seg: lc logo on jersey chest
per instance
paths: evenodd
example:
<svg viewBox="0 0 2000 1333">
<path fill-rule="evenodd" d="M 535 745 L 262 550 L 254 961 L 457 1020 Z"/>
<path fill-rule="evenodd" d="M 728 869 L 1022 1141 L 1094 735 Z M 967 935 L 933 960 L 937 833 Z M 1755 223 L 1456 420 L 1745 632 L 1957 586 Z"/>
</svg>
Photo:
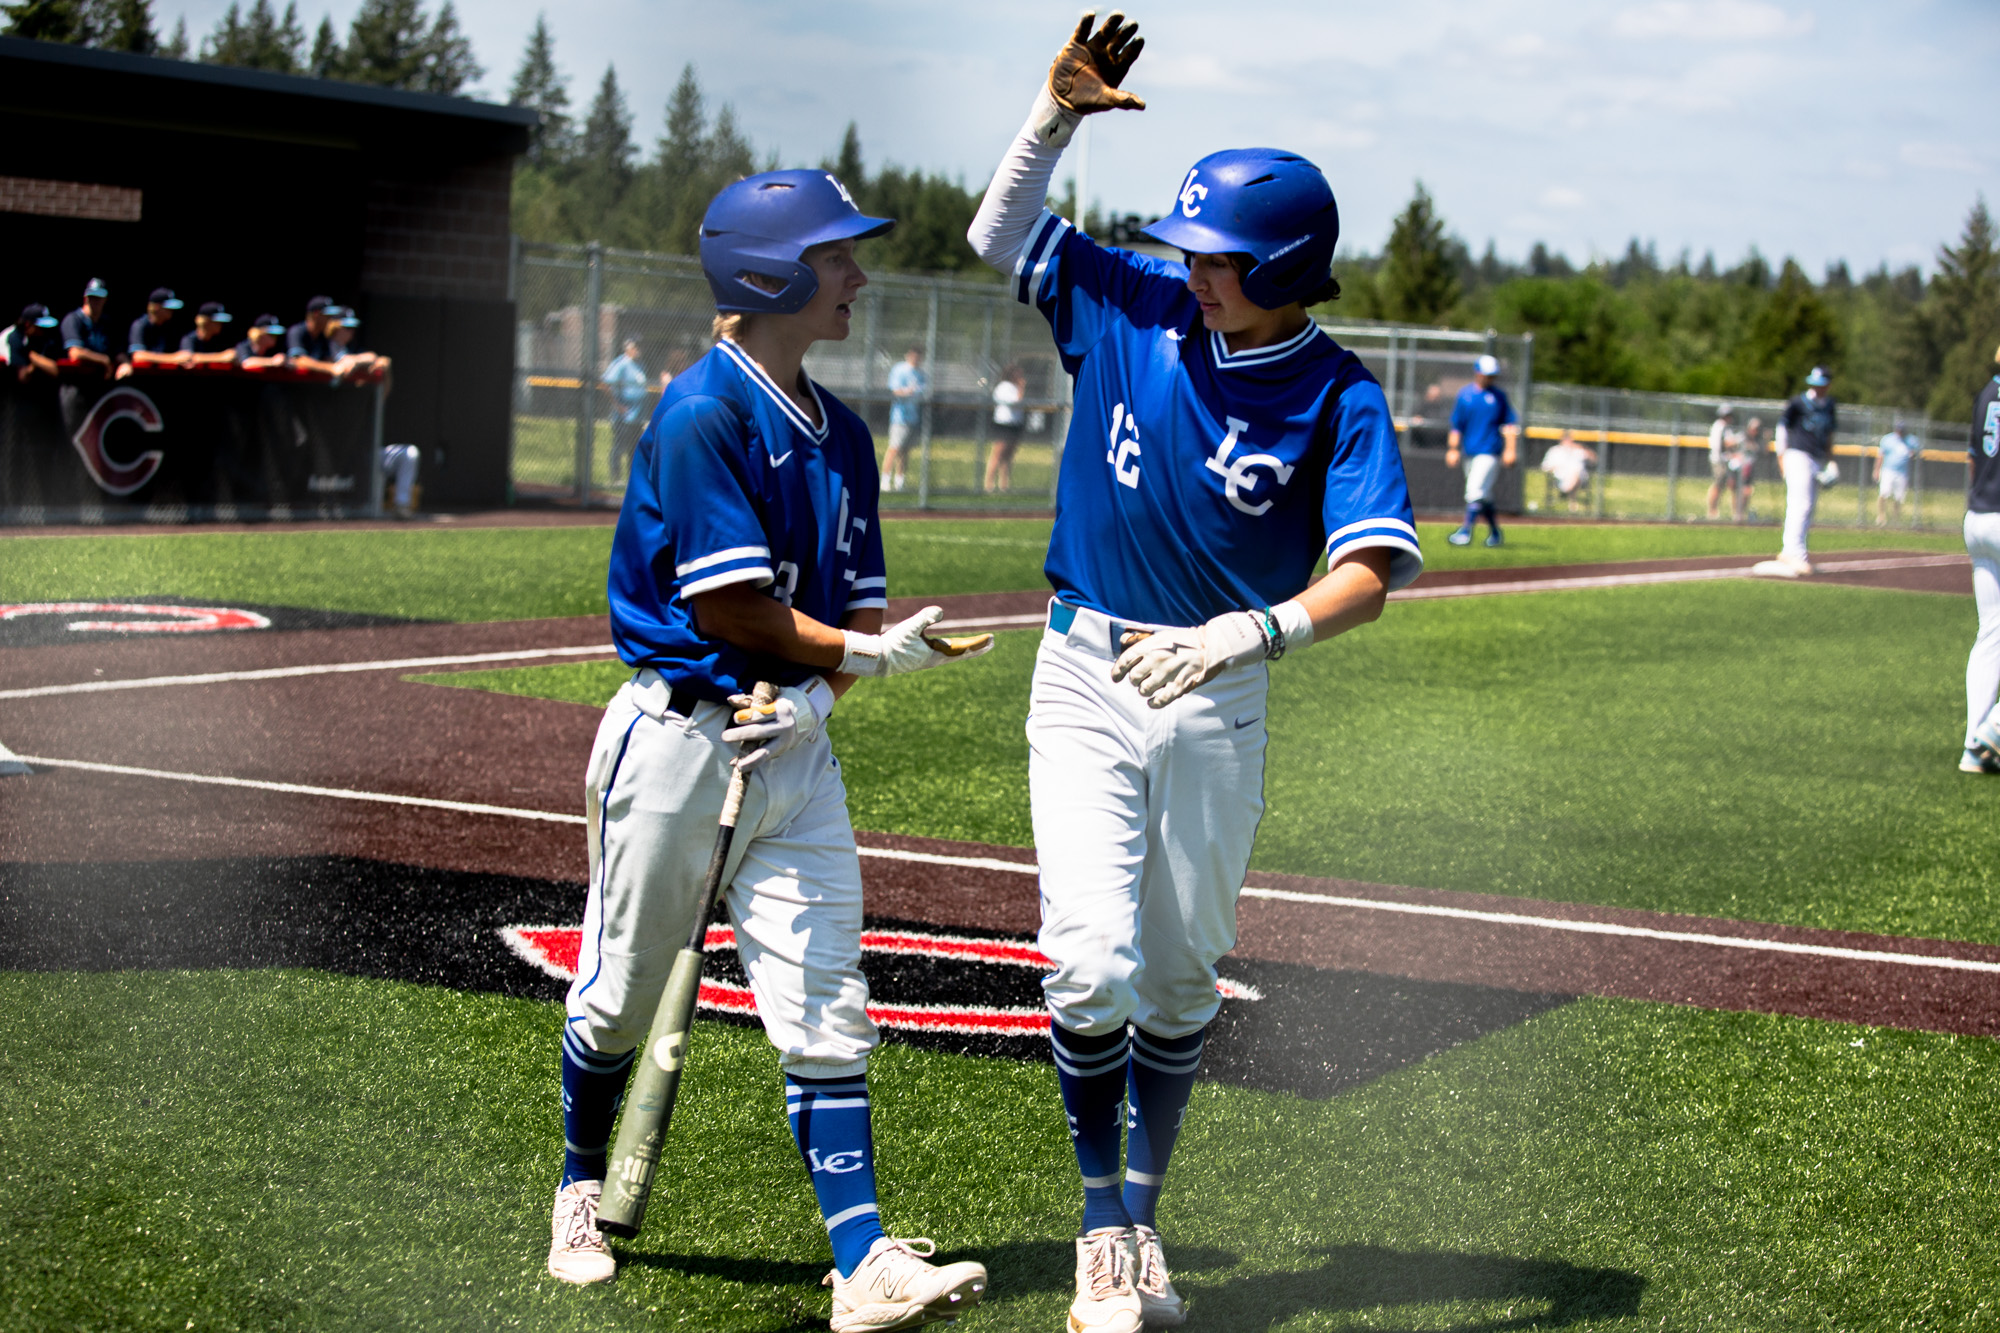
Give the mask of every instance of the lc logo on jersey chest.
<svg viewBox="0 0 2000 1333">
<path fill-rule="evenodd" d="M 1254 517 L 1264 515 L 1273 505 L 1270 494 L 1254 502 L 1246 496 L 1257 489 L 1264 478 L 1251 470 L 1260 467 L 1268 469 L 1275 487 L 1288 484 L 1296 468 L 1271 454 L 1251 452 L 1239 455 L 1235 452 L 1249 423 L 1227 416 L 1225 435 L 1215 448 L 1214 456 L 1204 459 L 1204 468 L 1222 478 L 1224 496 L 1229 504 L 1241 512 Z M 1135 415 L 1122 402 L 1115 405 L 1112 416 L 1106 458 L 1119 484 L 1137 490 L 1143 454 L 1140 428 Z"/>
</svg>

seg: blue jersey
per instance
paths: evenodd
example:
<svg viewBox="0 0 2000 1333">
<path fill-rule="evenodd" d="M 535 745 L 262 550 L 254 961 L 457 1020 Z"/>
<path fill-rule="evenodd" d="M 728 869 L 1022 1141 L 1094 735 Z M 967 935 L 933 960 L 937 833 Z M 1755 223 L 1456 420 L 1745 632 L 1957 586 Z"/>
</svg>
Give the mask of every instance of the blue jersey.
<svg viewBox="0 0 2000 1333">
<path fill-rule="evenodd" d="M 1221 613 L 1291 599 L 1306 587 L 1323 553 L 1330 562 L 1364 546 L 1391 548 L 1391 588 L 1408 585 L 1423 565 L 1400 456 L 1383 390 L 1358 359 L 1311 325 L 1284 343 L 1231 354 L 1220 336 L 1205 329 L 1181 265 L 1099 246 L 1060 217 L 1045 212 L 1015 272 L 1016 296 L 1048 317 L 1065 367 L 1075 379 L 1074 408 L 1045 573 L 1061 599 L 1129 622 L 1195 625 Z"/>
<path fill-rule="evenodd" d="M 750 690 L 758 679 L 791 686 L 819 673 L 815 668 L 745 651 L 698 631 L 689 597 L 734 583 L 749 583 L 812 619 L 835 626 L 850 612 L 887 606 L 885 566 L 877 514 L 878 480 L 872 439 L 863 421 L 824 389 L 812 384 L 823 424 L 816 427 L 740 348 L 725 340 L 672 380 L 639 440 L 611 551 L 608 586 L 612 634 L 621 659 L 631 667 L 654 667 L 670 682 L 715 702 Z"/>
<path fill-rule="evenodd" d="M 1467 455 L 1500 454 L 1503 450 L 1502 426 L 1517 423 L 1517 417 L 1504 391 L 1498 385 L 1483 389 L 1474 381 L 1461 389 L 1455 402 L 1451 418 L 1451 429 L 1461 434 L 1461 452 Z"/>
</svg>

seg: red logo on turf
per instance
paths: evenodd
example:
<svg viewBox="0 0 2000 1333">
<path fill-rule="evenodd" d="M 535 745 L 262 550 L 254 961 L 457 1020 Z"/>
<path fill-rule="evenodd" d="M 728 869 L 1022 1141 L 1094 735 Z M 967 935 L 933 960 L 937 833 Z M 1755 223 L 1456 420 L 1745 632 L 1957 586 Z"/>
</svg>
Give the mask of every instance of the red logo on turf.
<svg viewBox="0 0 2000 1333">
<path fill-rule="evenodd" d="M 79 632 L 152 633 L 181 633 L 268 628 L 272 622 L 260 613 L 230 608 L 185 607 L 177 605 L 82 601 L 0 605 L 0 622 L 35 615 L 114 615 L 165 617 L 151 620 L 122 620 L 88 619 L 72 621 L 65 628 Z"/>
<path fill-rule="evenodd" d="M 147 394 L 127 385 L 112 389 L 95 404 L 72 440 L 93 480 L 103 491 L 116 497 L 131 494 L 152 479 L 165 457 L 160 449 L 146 450 L 130 463 L 121 464 L 111 459 L 106 449 L 105 434 L 115 421 L 131 420 L 147 433 L 159 433 L 163 428 L 163 416 Z"/>
</svg>

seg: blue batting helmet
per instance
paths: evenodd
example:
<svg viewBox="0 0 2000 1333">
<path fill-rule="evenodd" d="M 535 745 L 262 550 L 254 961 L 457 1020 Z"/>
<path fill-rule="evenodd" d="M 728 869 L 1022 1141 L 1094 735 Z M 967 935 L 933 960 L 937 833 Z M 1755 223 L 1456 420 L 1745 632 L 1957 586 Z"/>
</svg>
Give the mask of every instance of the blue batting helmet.
<svg viewBox="0 0 2000 1333">
<path fill-rule="evenodd" d="M 1306 158 L 1282 150 L 1259 148 L 1221 151 L 1203 158 L 1188 171 L 1169 214 L 1143 230 L 1152 238 L 1190 253 L 1248 253 L 1255 262 L 1241 280 L 1245 296 L 1267 310 L 1309 297 L 1327 278 L 1339 234 L 1338 204 L 1322 172 Z"/>
<path fill-rule="evenodd" d="M 861 215 L 846 188 L 832 174 L 816 170 L 788 170 L 755 174 L 727 187 L 712 200 L 702 223 L 700 258 L 719 311 L 738 313 L 793 313 L 803 308 L 818 290 L 818 278 L 801 258 L 807 248 L 828 242 L 877 236 L 893 228 L 894 220 Z M 777 286 L 771 291 L 748 279 L 754 274 Z"/>
</svg>

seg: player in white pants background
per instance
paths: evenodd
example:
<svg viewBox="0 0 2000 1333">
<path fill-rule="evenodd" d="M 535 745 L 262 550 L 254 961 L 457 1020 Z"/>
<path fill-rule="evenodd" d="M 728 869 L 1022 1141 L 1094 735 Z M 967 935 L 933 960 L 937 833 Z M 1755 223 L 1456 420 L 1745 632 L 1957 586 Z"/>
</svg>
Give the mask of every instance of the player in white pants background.
<svg viewBox="0 0 2000 1333">
<path fill-rule="evenodd" d="M 1389 589 L 1411 581 L 1422 562 L 1384 393 L 1358 361 L 1314 327 L 1304 307 L 1338 294 L 1328 271 L 1339 232 L 1334 194 L 1317 168 L 1295 154 L 1258 148 L 1210 154 L 1184 176 L 1172 211 L 1147 233 L 1187 253 L 1187 266 L 1104 248 L 1043 207 L 1050 177 L 1081 114 L 1145 104 L 1117 87 L 1140 52 L 1134 29 L 1114 13 L 1094 34 L 1088 14 L 1058 56 L 1023 128 L 1006 151 L 968 235 L 976 251 L 1013 279 L 1017 297 L 1044 312 L 1076 393 L 1046 571 L 1056 594 L 1035 665 L 1029 724 L 1031 801 L 1043 897 L 1040 946 L 1056 965 L 1045 986 L 1057 1074 L 1084 1188 L 1071 1333 L 1182 1322 L 1156 1221 L 1156 1205 L 1217 1001 L 1215 963 L 1235 942 L 1235 909 L 1263 806 L 1267 661 L 1376 618 Z M 1331 572 L 1308 588 L 1322 555 Z"/>
<path fill-rule="evenodd" d="M 1969 443 L 1967 511 L 1963 527 L 1965 544 L 1973 562 L 1973 581 L 1978 617 L 1978 631 L 1965 668 L 1968 718 L 1961 771 L 2000 775 L 2000 713 L 1995 710 L 1996 694 L 2000 694 L 2000 348 L 1995 351 L 1995 372 L 1975 400 Z"/>
<path fill-rule="evenodd" d="M 1833 453 L 1838 407 L 1829 390 L 1830 378 L 1826 368 L 1815 365 L 1806 377 L 1807 390 L 1788 402 L 1775 432 L 1780 471 L 1787 493 L 1781 552 L 1776 559 L 1759 562 L 1752 567 L 1754 573 L 1780 577 L 1803 577 L 1812 574 L 1808 551 L 1809 533 L 1820 487 L 1833 484 L 1838 475 Z"/>
<path fill-rule="evenodd" d="M 855 260 L 854 244 L 895 224 L 859 214 L 841 183 L 821 171 L 753 175 L 719 193 L 703 221 L 702 262 L 716 300 L 718 345 L 671 382 L 638 442 L 609 561 L 610 623 L 621 660 L 637 669 L 608 706 L 589 763 L 586 798 L 591 873 L 577 977 L 568 994 L 561 1052 L 565 1160 L 555 1204 L 549 1271 L 577 1284 L 609 1280 L 616 1264 L 594 1222 L 615 1115 L 633 1059 L 695 912 L 733 764 L 747 772 L 744 799 L 722 892 L 761 1021 L 780 1058 L 787 1111 L 834 1249 L 833 1329 L 903 1329 L 955 1316 L 978 1299 L 987 1277 L 977 1263 L 931 1266 L 911 1243 L 887 1237 L 878 1215 L 866 1069 L 877 1037 L 859 964 L 863 890 L 842 780 L 823 723 L 855 677 L 924 669 L 948 659 L 922 632 L 942 614 L 935 606 L 879 633 L 886 596 L 873 442 L 862 420 L 803 374 L 802 356 L 814 341 L 847 337 L 853 300 L 867 280 Z M 775 704 L 758 711 L 747 696 L 759 679 L 781 687 Z"/>
</svg>

